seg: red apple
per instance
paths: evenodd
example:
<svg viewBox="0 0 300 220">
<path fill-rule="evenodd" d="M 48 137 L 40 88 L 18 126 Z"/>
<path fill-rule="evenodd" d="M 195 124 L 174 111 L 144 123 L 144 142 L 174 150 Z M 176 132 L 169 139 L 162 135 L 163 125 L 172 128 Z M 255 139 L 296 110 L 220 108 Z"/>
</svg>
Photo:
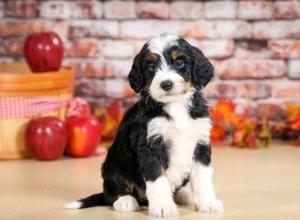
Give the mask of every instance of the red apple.
<svg viewBox="0 0 300 220">
<path fill-rule="evenodd" d="M 33 119 L 29 122 L 26 128 L 25 135 L 25 139 L 26 145 L 30 150 L 35 158 L 41 160 L 53 160 L 58 159 L 62 156 L 65 149 L 66 144 L 67 140 L 67 132 L 66 127 L 63 122 L 59 119 L 55 117 L 50 116 L 48 117 Z"/>
<path fill-rule="evenodd" d="M 72 156 L 77 157 L 86 157 L 92 155 L 95 151 L 101 140 L 101 128 L 97 118 L 91 115 L 86 115 L 78 116 L 74 115 L 67 118 L 66 122 L 68 133 L 68 140 L 67 153 Z"/>
<path fill-rule="evenodd" d="M 31 34 L 26 38 L 24 46 L 24 54 L 27 62 L 33 72 L 38 72 L 57 71 L 60 67 L 63 55 L 63 44 L 61 39 L 56 33 L 52 32 L 44 32 L 40 33 L 35 33 Z"/>
</svg>

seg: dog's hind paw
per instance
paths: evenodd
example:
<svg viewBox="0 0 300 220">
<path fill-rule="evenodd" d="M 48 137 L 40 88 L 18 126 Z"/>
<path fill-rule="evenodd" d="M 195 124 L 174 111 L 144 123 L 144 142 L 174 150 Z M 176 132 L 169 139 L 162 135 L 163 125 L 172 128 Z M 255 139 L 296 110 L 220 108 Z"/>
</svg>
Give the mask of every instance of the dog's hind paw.
<svg viewBox="0 0 300 220">
<path fill-rule="evenodd" d="M 124 212 L 131 212 L 135 211 L 139 209 L 139 205 L 135 198 L 133 196 L 129 195 L 119 197 L 113 204 L 113 208 L 117 211 Z"/>
<path fill-rule="evenodd" d="M 199 199 L 199 200 L 196 204 L 198 211 L 203 212 L 223 212 L 224 210 L 222 201 L 221 201 L 215 197 L 207 197 Z"/>
</svg>

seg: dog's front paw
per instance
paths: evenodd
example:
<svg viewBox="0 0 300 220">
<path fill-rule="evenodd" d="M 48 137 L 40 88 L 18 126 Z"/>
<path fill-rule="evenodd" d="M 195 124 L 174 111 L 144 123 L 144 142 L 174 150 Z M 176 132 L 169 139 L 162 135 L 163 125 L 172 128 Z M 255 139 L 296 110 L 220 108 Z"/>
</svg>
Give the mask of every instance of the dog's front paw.
<svg viewBox="0 0 300 220">
<path fill-rule="evenodd" d="M 215 197 L 203 197 L 198 200 L 196 204 L 198 211 L 203 212 L 223 212 L 224 210 L 222 201 L 221 201 Z"/>
<path fill-rule="evenodd" d="M 160 204 L 150 205 L 149 208 L 149 215 L 155 217 L 166 217 L 177 216 L 179 213 L 175 204 L 176 203 L 170 203 L 168 204 Z"/>
</svg>

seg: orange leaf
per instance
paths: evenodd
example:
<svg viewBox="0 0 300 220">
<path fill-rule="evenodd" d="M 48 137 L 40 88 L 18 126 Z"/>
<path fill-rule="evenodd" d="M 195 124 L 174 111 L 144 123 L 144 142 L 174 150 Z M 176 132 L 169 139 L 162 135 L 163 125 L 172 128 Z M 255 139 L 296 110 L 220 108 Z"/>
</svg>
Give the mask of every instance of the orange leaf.
<svg viewBox="0 0 300 220">
<path fill-rule="evenodd" d="M 113 100 L 113 101 L 110 106 L 103 110 L 96 110 L 96 112 L 95 113 L 102 123 L 102 134 L 103 138 L 109 140 L 113 139 L 120 123 L 122 120 L 124 114 L 122 110 L 121 109 L 121 104 L 119 100 Z"/>
<path fill-rule="evenodd" d="M 225 131 L 223 126 L 216 124 L 215 124 L 212 129 L 211 132 L 210 136 L 211 140 L 213 143 L 224 140 L 225 138 Z"/>
<path fill-rule="evenodd" d="M 300 116 L 297 117 L 292 120 L 291 120 L 290 124 L 291 122 L 291 128 L 295 130 L 300 130 Z"/>
<path fill-rule="evenodd" d="M 300 106 L 294 105 L 296 104 L 287 103 L 285 104 L 288 112 L 288 120 L 292 120 L 296 118 L 296 117 L 300 117 Z"/>
</svg>

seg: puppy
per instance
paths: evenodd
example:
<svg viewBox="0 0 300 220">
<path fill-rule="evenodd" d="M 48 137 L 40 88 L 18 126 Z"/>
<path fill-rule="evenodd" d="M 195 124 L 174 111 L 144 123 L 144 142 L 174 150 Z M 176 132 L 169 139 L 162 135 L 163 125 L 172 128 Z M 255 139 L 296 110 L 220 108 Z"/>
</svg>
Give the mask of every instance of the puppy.
<svg viewBox="0 0 300 220">
<path fill-rule="evenodd" d="M 139 94 L 139 100 L 125 115 L 120 125 L 114 142 L 110 148 L 102 168 L 103 185 L 104 191 L 81 200 L 67 204 L 65 208 L 85 208 L 100 205 L 111 205 L 116 211 L 127 212 L 138 210 L 139 206 L 149 205 L 149 216 L 160 217 L 174 216 L 178 214 L 176 204 L 195 204 L 198 210 L 204 212 L 216 212 L 223 211 L 222 202 L 216 198 L 212 182 L 213 169 L 209 166 L 211 161 L 210 131 L 211 125 L 207 103 L 201 93 L 201 89 L 206 86 L 213 76 L 213 66 L 198 48 L 192 46 L 185 40 L 177 36 L 169 34 L 163 34 L 148 41 L 134 59 L 133 65 L 128 77 L 129 82 L 133 90 Z"/>
</svg>

